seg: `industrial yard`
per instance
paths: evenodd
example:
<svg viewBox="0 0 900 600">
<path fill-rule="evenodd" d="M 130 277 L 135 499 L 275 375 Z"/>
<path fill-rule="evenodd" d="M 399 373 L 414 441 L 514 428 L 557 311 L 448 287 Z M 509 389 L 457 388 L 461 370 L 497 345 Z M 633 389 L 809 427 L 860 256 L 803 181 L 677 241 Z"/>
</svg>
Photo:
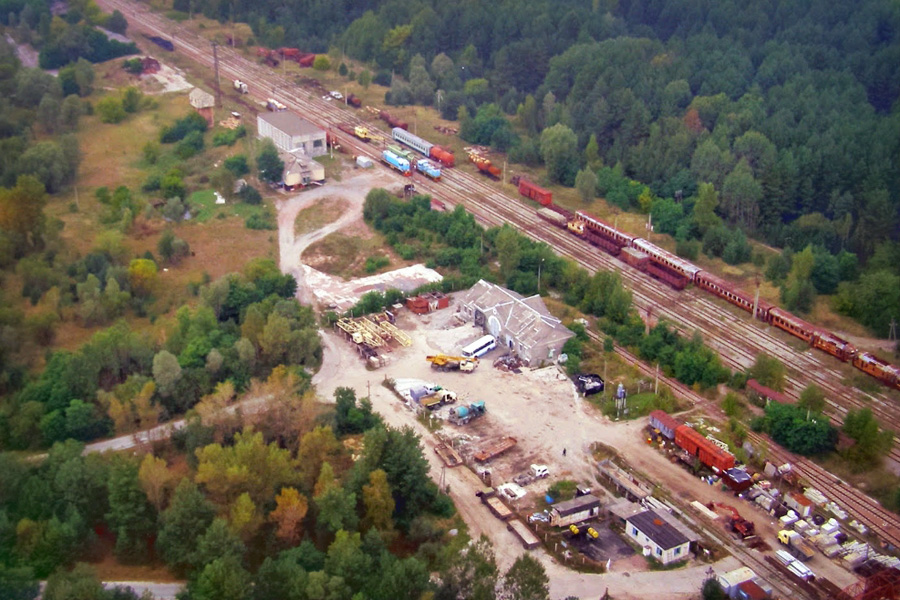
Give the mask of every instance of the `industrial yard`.
<svg viewBox="0 0 900 600">
<path fill-rule="evenodd" d="M 594 452 L 598 441 L 619 453 L 615 463 L 663 501 L 684 508 L 692 503 L 734 505 L 755 524 L 757 537 L 765 542 L 752 551 L 732 538 L 726 518 L 709 521 L 703 514 L 685 509 L 685 515 L 697 532 L 700 547 L 711 549 L 708 560 L 704 552 L 681 567 L 670 597 L 692 597 L 710 566 L 722 575 L 753 558 L 760 576 L 773 567 L 763 558 L 778 549 L 779 522 L 765 513 L 696 477 L 686 476 L 684 468 L 647 444 L 646 419 L 616 423 L 602 417 L 596 407 L 579 395 L 572 383 L 557 366 L 511 369 L 494 367 L 494 361 L 506 352 L 499 348 L 482 357 L 473 372 L 445 371 L 433 367 L 425 357 L 439 355 L 457 356 L 463 346 L 482 336 L 483 330 L 457 316 L 465 291 L 450 295 L 449 306 L 419 315 L 405 307 L 393 312 L 393 339 L 378 347 L 379 362 L 359 350 L 375 334 L 389 337 L 376 321 L 346 320 L 325 333 L 325 363 L 315 379 L 321 398 L 331 398 L 336 387 L 348 386 L 371 398 L 375 408 L 391 426 L 412 425 L 422 436 L 435 479 L 449 489 L 474 538 L 484 533 L 492 539 L 501 565 L 510 565 L 528 544 L 517 533 L 532 514 L 548 514 L 550 509 L 543 496 L 554 482 L 567 479 L 593 491 L 604 507 L 616 502 L 612 485 L 603 486 Z M 642 597 L 658 586 L 660 576 L 612 523 L 605 515 L 589 522 L 597 531 L 597 539 L 573 535 L 566 529 L 552 528 L 538 517 L 527 528 L 546 538 L 546 547 L 531 550 L 544 558 L 554 595 L 586 594 L 597 585 L 608 585 L 616 597 Z M 350 206 L 336 222 L 294 239 L 294 214 L 326 191 L 290 197 L 280 205 L 282 256 L 288 270 L 301 275 L 299 295 L 323 303 L 322 276 L 299 261 L 304 245 L 344 226 L 360 227 L 357 221 L 368 178 L 354 177 L 329 187 L 328 193 Z M 415 382 L 454 391 L 455 402 L 429 411 L 403 393 Z M 819 576 L 842 588 L 854 583 L 856 577 L 818 553 L 807 565 Z M 523 483 L 519 492 L 493 499 L 493 508 L 475 496 L 487 486 L 497 487 L 516 481 Z M 484 401 L 485 414 L 463 425 L 450 423 L 450 411 Z M 531 464 L 547 465 L 550 477 L 529 481 L 527 477 Z M 478 452 L 492 453 L 491 446 L 503 447 L 499 455 L 479 462 Z M 366 287 L 336 280 L 334 285 L 361 293 Z M 497 502 L 513 511 L 511 517 L 496 517 Z M 778 583 L 790 590 L 791 580 L 782 574 Z M 391 279 L 390 272 L 379 277 L 386 285 Z M 575 565 L 595 574 L 575 572 Z M 610 572 L 600 575 L 608 562 Z"/>
</svg>

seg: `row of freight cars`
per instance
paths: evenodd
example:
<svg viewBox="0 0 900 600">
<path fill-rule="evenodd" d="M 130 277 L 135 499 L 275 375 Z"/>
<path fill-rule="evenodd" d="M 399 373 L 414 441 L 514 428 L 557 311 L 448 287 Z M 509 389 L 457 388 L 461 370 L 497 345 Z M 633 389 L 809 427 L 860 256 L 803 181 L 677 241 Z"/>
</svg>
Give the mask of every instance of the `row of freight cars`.
<svg viewBox="0 0 900 600">
<path fill-rule="evenodd" d="M 316 57 L 316 53 L 303 52 L 296 48 L 282 47 L 274 50 L 263 47 L 258 47 L 256 51 L 257 56 L 263 59 L 264 63 L 270 66 L 276 67 L 280 64 L 280 60 L 285 60 L 295 62 L 302 67 L 312 67 Z"/>
<path fill-rule="evenodd" d="M 545 206 L 538 210 L 538 216 L 558 227 L 562 228 L 622 260 L 637 269 L 680 290 L 691 284 L 748 312 L 760 320 L 799 338 L 810 345 L 845 362 L 851 362 L 853 366 L 893 388 L 900 389 L 900 369 L 870 353 L 860 351 L 847 341 L 832 332 L 803 320 L 789 312 L 734 286 L 725 280 L 670 252 L 644 239 L 619 230 L 606 222 L 583 211 L 571 212 L 553 204 L 551 200 L 541 202 L 540 192 L 532 190 L 530 182 L 526 182 L 526 192 L 522 191 L 521 179 L 519 192 L 538 201 Z"/>
</svg>

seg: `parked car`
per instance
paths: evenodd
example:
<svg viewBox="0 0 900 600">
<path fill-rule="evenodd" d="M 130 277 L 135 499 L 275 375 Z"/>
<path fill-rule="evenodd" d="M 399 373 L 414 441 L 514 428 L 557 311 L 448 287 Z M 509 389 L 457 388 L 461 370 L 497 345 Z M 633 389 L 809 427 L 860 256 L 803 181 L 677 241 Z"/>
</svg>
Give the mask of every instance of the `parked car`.
<svg viewBox="0 0 900 600">
<path fill-rule="evenodd" d="M 343 99 L 343 95 L 340 92 L 336 91 L 331 91 L 329 95 L 335 99 L 339 100 Z"/>
</svg>

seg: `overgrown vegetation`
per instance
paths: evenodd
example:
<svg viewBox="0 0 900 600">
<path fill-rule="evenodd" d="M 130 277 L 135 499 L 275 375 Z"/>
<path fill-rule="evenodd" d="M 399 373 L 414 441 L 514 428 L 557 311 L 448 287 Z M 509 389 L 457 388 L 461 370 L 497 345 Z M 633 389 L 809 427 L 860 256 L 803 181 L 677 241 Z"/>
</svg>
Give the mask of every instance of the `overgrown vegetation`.
<svg viewBox="0 0 900 600">
<path fill-rule="evenodd" d="M 771 402 L 765 407 L 765 415 L 754 419 L 751 425 L 754 430 L 768 433 L 775 441 L 789 450 L 806 456 L 821 455 L 833 450 L 837 441 L 837 430 L 831 426 L 828 418 L 820 413 L 813 413 L 796 405 Z"/>
</svg>

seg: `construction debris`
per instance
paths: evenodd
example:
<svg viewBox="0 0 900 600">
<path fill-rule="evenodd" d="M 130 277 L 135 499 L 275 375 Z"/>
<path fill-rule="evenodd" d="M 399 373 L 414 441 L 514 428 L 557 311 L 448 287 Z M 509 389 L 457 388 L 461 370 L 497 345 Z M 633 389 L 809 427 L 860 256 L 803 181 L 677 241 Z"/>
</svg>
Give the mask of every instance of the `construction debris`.
<svg viewBox="0 0 900 600">
<path fill-rule="evenodd" d="M 492 363 L 494 367 L 503 371 L 509 371 L 517 374 L 521 373 L 521 369 L 523 362 L 517 356 L 509 354 L 511 355 L 505 355 L 498 358 Z"/>
</svg>

